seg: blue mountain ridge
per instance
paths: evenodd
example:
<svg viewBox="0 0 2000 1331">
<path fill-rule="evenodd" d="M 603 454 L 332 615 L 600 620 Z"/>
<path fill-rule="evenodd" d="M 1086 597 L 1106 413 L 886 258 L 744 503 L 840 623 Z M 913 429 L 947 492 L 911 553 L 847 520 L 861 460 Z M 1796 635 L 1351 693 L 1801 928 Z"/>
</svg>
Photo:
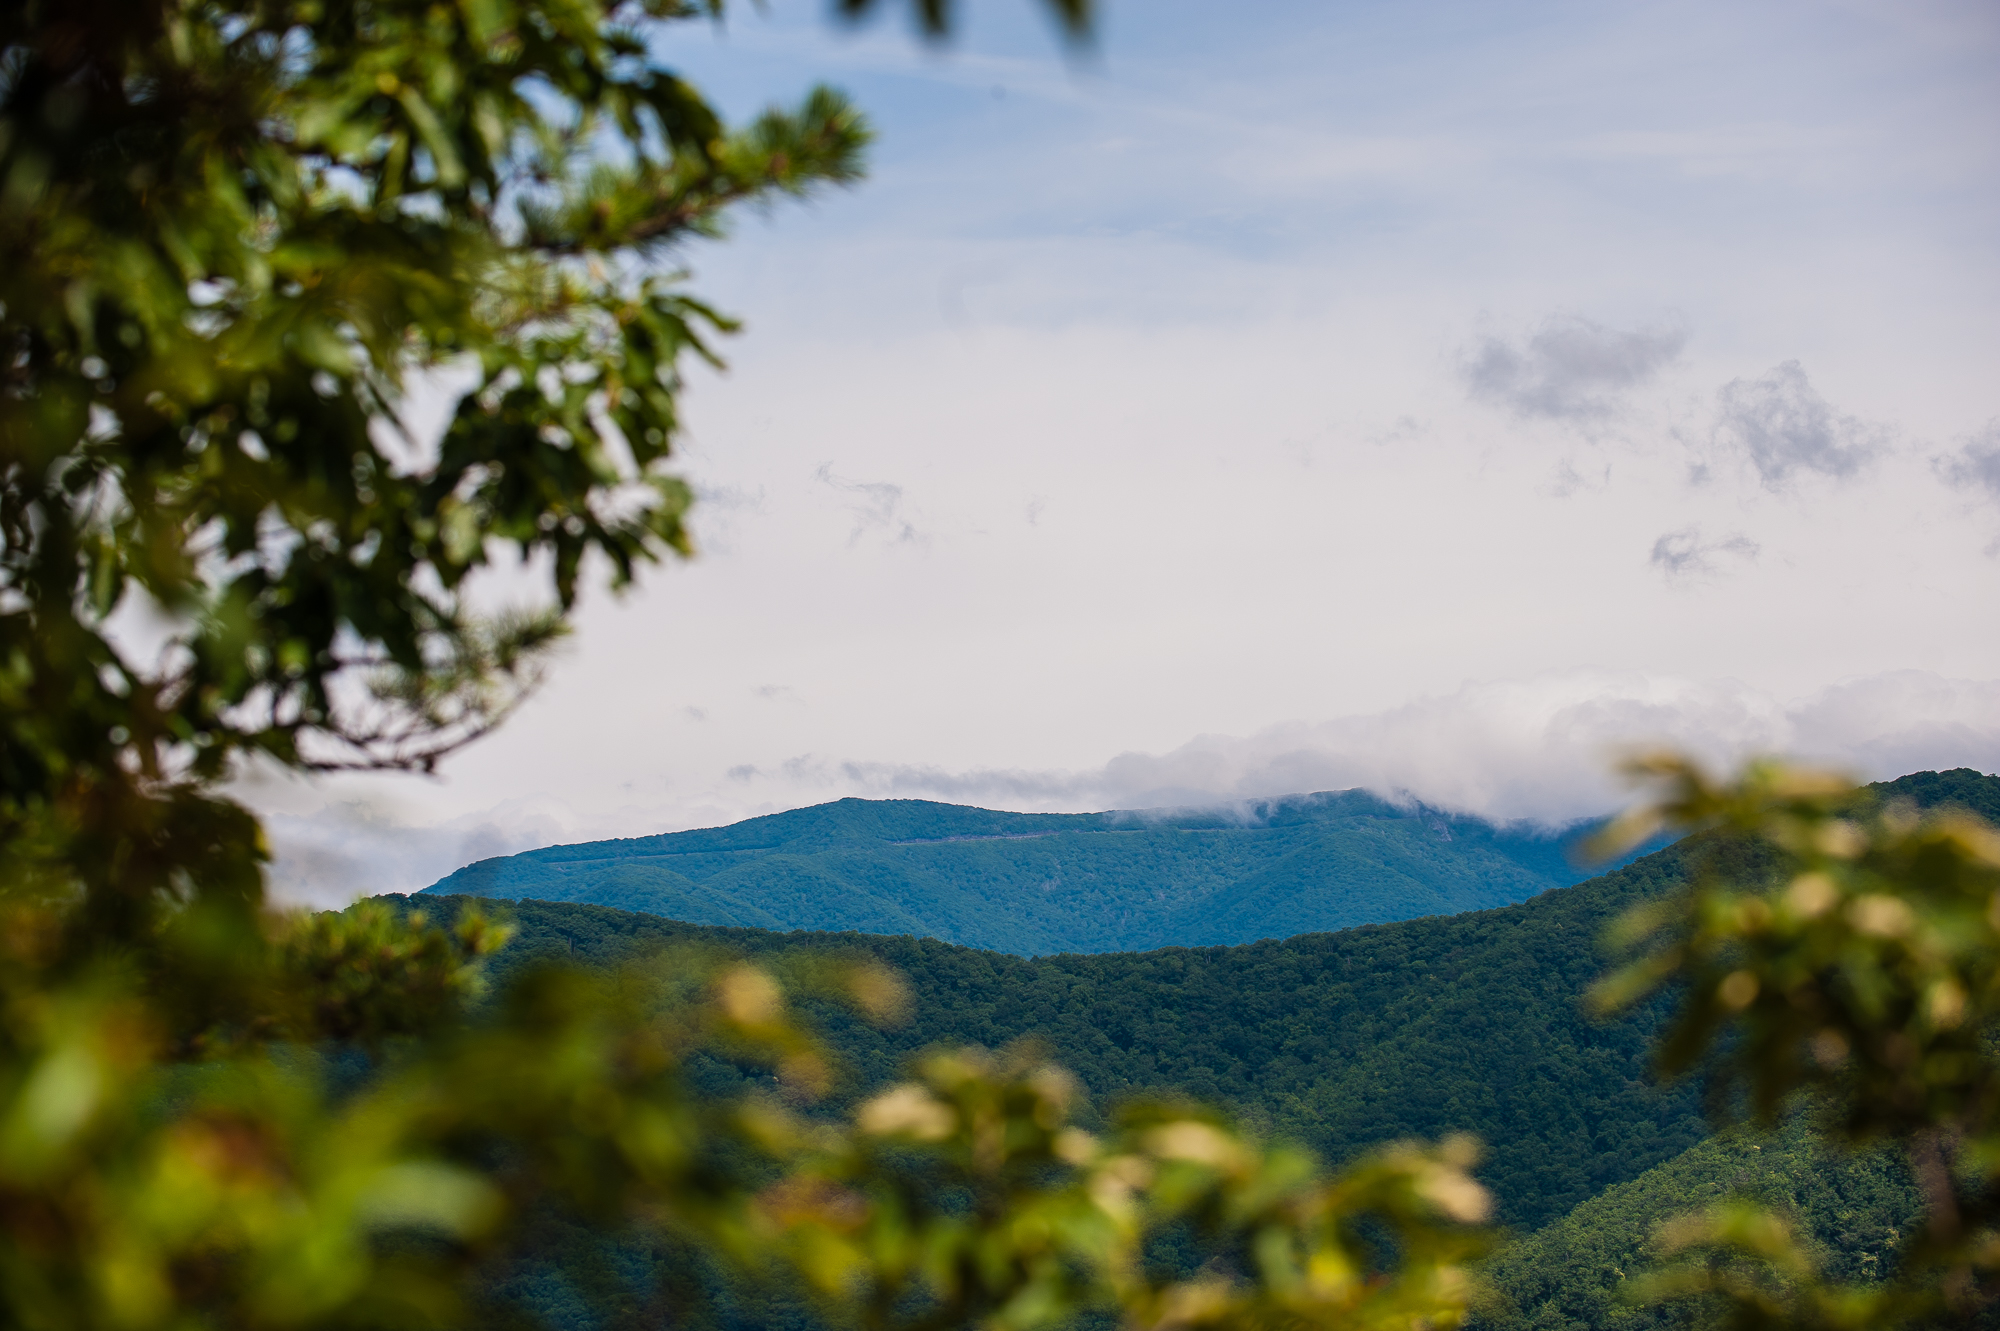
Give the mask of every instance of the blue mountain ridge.
<svg viewBox="0 0 2000 1331">
<path fill-rule="evenodd" d="M 468 864 L 424 892 L 598 904 L 699 924 L 910 935 L 1025 956 L 1239 943 L 1512 904 L 1616 866 L 1577 867 L 1573 853 L 1594 822 L 1552 829 L 1487 821 L 1353 790 L 1284 797 L 1229 810 L 1026 814 L 915 800 L 846 799 L 707 829 L 547 848 Z"/>
</svg>

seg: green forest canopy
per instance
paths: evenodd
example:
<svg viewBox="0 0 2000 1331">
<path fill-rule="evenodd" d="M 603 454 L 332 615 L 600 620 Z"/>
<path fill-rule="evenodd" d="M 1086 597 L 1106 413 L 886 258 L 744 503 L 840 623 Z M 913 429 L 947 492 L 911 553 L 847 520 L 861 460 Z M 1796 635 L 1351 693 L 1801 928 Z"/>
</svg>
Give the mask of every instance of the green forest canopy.
<svg viewBox="0 0 2000 1331">
<path fill-rule="evenodd" d="M 1634 901 L 1667 893 L 1683 879 L 1694 847 L 1684 842 L 1584 883 L 1508 907 L 1237 946 L 1027 959 L 914 938 L 703 927 L 585 904 L 524 901 L 514 909 L 521 936 L 495 963 L 506 972 L 551 955 L 608 966 L 692 948 L 752 955 L 781 974 L 806 975 L 818 957 L 864 955 L 893 965 L 909 980 L 914 1000 L 909 1023 L 884 1031 L 828 1003 L 814 1009 L 844 1067 L 838 1101 L 893 1079 L 915 1052 L 935 1044 L 1040 1039 L 1083 1079 L 1099 1111 L 1127 1094 L 1166 1091 L 1226 1102 L 1273 1134 L 1305 1142 L 1336 1161 L 1385 1140 L 1473 1129 L 1491 1150 L 1483 1174 L 1500 1198 L 1500 1218 L 1520 1236 L 1488 1265 L 1493 1291 L 1474 1323 L 1481 1328 L 1663 1327 L 1689 1324 L 1690 1308 L 1632 1308 L 1619 1286 L 1658 1256 L 1649 1238 L 1659 1220 L 1735 1192 L 1753 1196 L 1789 1215 L 1836 1278 L 1867 1278 L 1891 1266 L 1920 1206 L 1901 1158 L 1888 1152 L 1843 1156 L 1794 1124 L 1772 1138 L 1740 1133 L 1710 1138 L 1693 1084 L 1657 1087 L 1646 1071 L 1660 1008 L 1601 1024 L 1582 1015 L 1581 995 L 1603 966 L 1597 941 L 1606 924 Z M 2000 779 L 1960 771 L 1918 774 L 1876 787 L 1877 794 L 2000 814 Z M 515 1272 L 506 1290 L 559 1323 L 575 1301 L 546 1269 Z M 732 1315 L 763 1325 L 803 1326 L 812 1321 L 796 1298 L 766 1290 Z M 714 1094 L 743 1088 L 744 1070 L 709 1058 L 699 1073 Z M 579 1234 L 560 1247 L 572 1264 L 594 1248 Z M 644 1265 L 642 1252 L 619 1250 L 618 1262 Z"/>
<path fill-rule="evenodd" d="M 1041 1038 L 1082 1080 L 1099 1107 L 1134 1092 L 1167 1091 L 1222 1102 L 1337 1161 L 1381 1141 L 1461 1130 L 1478 1132 L 1491 1152 L 1482 1174 L 1498 1196 L 1502 1222 L 1527 1230 L 1692 1147 L 1707 1131 L 1695 1085 L 1657 1086 L 1647 1072 L 1660 1005 L 1608 1024 L 1584 1015 L 1581 997 L 1605 966 L 1598 940 L 1608 923 L 1633 902 L 1667 893 L 1685 878 L 1691 846 L 1678 843 L 1573 887 L 1551 890 L 1518 905 L 1233 946 L 1025 958 L 906 936 L 776 932 L 699 926 L 584 904 L 523 901 L 512 908 L 521 935 L 494 963 L 503 972 L 552 953 L 601 964 L 631 961 L 666 946 L 697 945 L 755 956 L 780 969 L 828 952 L 875 957 L 902 972 L 913 990 L 912 1019 L 898 1030 L 876 1029 L 829 1005 L 816 1012 L 846 1069 L 849 1094 L 890 1081 L 914 1052 L 945 1041 L 998 1046 L 1025 1037 Z M 2000 819 L 2000 779 L 1961 769 L 1908 776 L 1870 788 L 1880 797 L 1959 805 Z M 736 1072 L 716 1064 L 708 1070 L 719 1090 Z"/>
</svg>

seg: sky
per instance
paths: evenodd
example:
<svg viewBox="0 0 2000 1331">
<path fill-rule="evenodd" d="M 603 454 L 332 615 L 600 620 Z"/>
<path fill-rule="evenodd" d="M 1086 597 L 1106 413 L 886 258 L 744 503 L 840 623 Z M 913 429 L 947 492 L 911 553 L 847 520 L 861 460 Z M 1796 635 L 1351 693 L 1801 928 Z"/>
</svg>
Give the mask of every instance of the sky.
<svg viewBox="0 0 2000 1331">
<path fill-rule="evenodd" d="M 1335 3 L 1112 2 L 1091 54 L 1069 53 L 1031 0 L 977 0 L 948 48 L 925 48 L 896 14 L 851 30 L 818 5 L 776 1 L 675 30 L 660 52 L 738 119 L 827 81 L 862 104 L 880 134 L 864 185 L 739 218 L 730 237 L 679 254 L 694 291 L 745 320 L 722 372 L 690 371 L 681 468 L 698 489 L 696 560 L 656 568 L 624 596 L 593 589 L 547 685 L 500 732 L 447 762 L 437 777 L 245 778 L 238 791 L 268 817 L 280 893 L 319 904 L 424 886 L 464 862 L 539 845 L 704 826 L 856 794 L 1050 811 L 1229 804 L 1264 796 L 1361 785 L 1492 818 L 1560 822 L 1617 806 L 1619 754 L 1668 743 L 1723 765 L 1766 751 L 1833 763 L 1867 778 L 1962 765 L 2000 771 L 2000 32 L 1988 0 Z"/>
</svg>

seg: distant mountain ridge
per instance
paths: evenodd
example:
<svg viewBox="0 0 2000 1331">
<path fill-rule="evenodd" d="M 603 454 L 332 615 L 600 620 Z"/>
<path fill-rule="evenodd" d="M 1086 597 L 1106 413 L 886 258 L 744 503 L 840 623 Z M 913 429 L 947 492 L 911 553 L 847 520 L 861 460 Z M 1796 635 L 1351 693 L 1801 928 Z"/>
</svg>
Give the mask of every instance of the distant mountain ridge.
<svg viewBox="0 0 2000 1331">
<path fill-rule="evenodd" d="M 968 1042 L 995 1048 L 1033 1037 L 1079 1077 L 1082 1126 L 1096 1128 L 1126 1095 L 1182 1093 L 1229 1106 L 1271 1137 L 1303 1144 L 1334 1164 L 1382 1142 L 1471 1130 L 1488 1148 L 1478 1173 L 1496 1196 L 1496 1220 L 1517 1238 L 1483 1267 L 1490 1289 L 1471 1331 L 1660 1331 L 1692 1325 L 1680 1309 L 1632 1307 L 1619 1287 L 1658 1256 L 1650 1238 L 1658 1219 L 1742 1190 L 1782 1208 L 1836 1279 L 1869 1278 L 1891 1263 L 1919 1203 L 1898 1153 L 1831 1154 L 1794 1129 L 1774 1138 L 1708 1135 L 1698 1076 L 1662 1086 L 1652 1076 L 1652 1045 L 1676 997 L 1661 993 L 1614 1020 L 1593 1019 L 1581 1000 L 1610 960 L 1600 947 L 1607 926 L 1632 905 L 1677 891 L 1704 861 L 1740 883 L 1762 882 L 1780 866 L 1768 850 L 1703 833 L 1580 884 L 1512 906 L 1227 947 L 1165 947 L 1154 952 L 1021 958 L 920 938 L 719 928 L 579 903 L 527 901 L 508 912 L 519 934 L 490 964 L 496 987 L 546 961 L 685 973 L 690 953 L 754 958 L 786 984 L 833 1054 L 832 1109 L 849 1107 L 906 1072 L 909 1058 L 926 1048 Z M 812 987 L 827 958 L 879 960 L 905 977 L 913 998 L 906 1022 L 876 1026 Z M 565 1275 L 597 1259 L 584 1232 L 542 1268 L 516 1272 L 502 1293 L 566 1331 L 588 1331 L 599 1324 Z M 1968 809 L 2000 825 L 2000 778 L 1961 769 L 1914 774 L 1870 788 L 1874 798 Z M 825 1331 L 786 1295 L 750 1292 L 727 1321 L 688 1320 L 689 1330 Z M 701 1095 L 720 1098 L 770 1086 L 765 1069 L 697 1052 L 686 1067 Z M 605 846 L 763 844 L 742 825 L 697 833 L 547 851 L 604 854 Z M 990 846 L 1032 830 L 1015 848 L 1048 845 L 1047 824 L 990 822 L 974 833 Z M 859 804 L 883 835 L 901 837 L 926 807 Z M 829 836 L 850 824 L 823 808 L 792 813 L 794 831 L 833 817 Z M 968 809 L 967 821 L 1028 818 Z M 471 867 L 496 878 L 508 859 Z M 2000 1312 L 1990 1308 L 1978 1324 L 2000 1329 Z M 444 916 L 458 903 L 430 898 Z"/>
<path fill-rule="evenodd" d="M 1025 814 L 914 800 L 847 799 L 712 828 L 543 849 L 466 865 L 425 892 L 597 904 L 709 925 L 905 934 L 1022 955 L 1127 951 L 1163 946 L 1232 944 L 1512 904 L 1613 866 L 1578 869 L 1569 854 L 1586 825 L 1551 830 L 1500 824 L 1351 790 L 1255 802 L 1238 817 L 1222 811 Z"/>
</svg>

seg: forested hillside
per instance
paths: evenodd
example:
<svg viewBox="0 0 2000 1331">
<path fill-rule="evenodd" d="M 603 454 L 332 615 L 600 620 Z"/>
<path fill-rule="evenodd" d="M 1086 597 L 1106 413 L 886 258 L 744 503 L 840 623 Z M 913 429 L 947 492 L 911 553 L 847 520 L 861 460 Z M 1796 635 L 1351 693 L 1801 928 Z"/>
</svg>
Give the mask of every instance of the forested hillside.
<svg viewBox="0 0 2000 1331">
<path fill-rule="evenodd" d="M 602 964 L 637 960 L 677 944 L 756 955 L 782 970 L 830 952 L 875 957 L 905 974 L 915 995 L 913 1018 L 899 1030 L 877 1030 L 828 1005 L 816 1014 L 846 1064 L 848 1094 L 895 1077 L 908 1054 L 941 1041 L 1000 1045 L 1029 1035 L 1048 1041 L 1102 1105 L 1133 1091 L 1168 1091 L 1225 1102 L 1336 1160 L 1378 1141 L 1470 1129 L 1487 1141 L 1491 1159 L 1481 1172 L 1498 1194 L 1503 1222 L 1524 1229 L 1552 1222 L 1589 1198 L 1687 1150 L 1707 1133 L 1694 1086 L 1654 1087 L 1647 1070 L 1658 1007 L 1608 1025 L 1583 1015 L 1580 997 L 1605 964 L 1598 942 L 1606 924 L 1633 901 L 1669 891 L 1684 879 L 1691 853 L 1736 854 L 1698 842 L 1673 845 L 1590 881 L 1505 907 L 1234 946 L 1026 958 L 911 937 L 704 927 L 586 904 L 523 901 L 511 908 L 522 933 L 499 963 L 514 968 L 548 953 Z M 1948 801 L 2000 818 L 2000 779 L 1962 771 L 1917 774 L 1873 789 L 1929 805 Z M 737 1074 L 718 1065 L 708 1073 L 723 1082 Z M 1760 871 L 1737 856 L 1740 873 Z M 898 811 L 862 804 L 877 816 Z"/>
<path fill-rule="evenodd" d="M 1632 902 L 1673 890 L 1697 855 L 1713 855 L 1739 876 L 1764 872 L 1762 860 L 1698 837 L 1586 882 L 1507 907 L 1233 946 L 1026 958 L 920 938 L 709 927 L 593 905 L 526 900 L 508 908 L 521 933 L 494 963 L 500 975 L 547 958 L 691 974 L 691 953 L 751 955 L 805 993 L 827 957 L 876 958 L 904 974 L 914 996 L 910 1021 L 888 1031 L 859 1021 L 835 1003 L 806 1001 L 842 1064 L 836 1106 L 897 1076 L 912 1053 L 939 1043 L 1041 1039 L 1080 1076 L 1091 1096 L 1086 1121 L 1135 1091 L 1178 1093 L 1227 1103 L 1267 1129 L 1340 1160 L 1377 1141 L 1470 1129 L 1488 1144 L 1482 1175 L 1499 1198 L 1499 1221 L 1519 1237 L 1489 1264 L 1497 1298 L 1481 1313 L 1485 1330 L 1685 1326 L 1686 1314 L 1629 1308 L 1618 1286 L 1647 1260 L 1652 1226 L 1670 1214 L 1740 1190 L 1787 1208 L 1840 1276 L 1864 1275 L 1892 1260 L 1914 1204 L 1908 1180 L 1895 1156 L 1834 1157 L 1796 1129 L 1772 1138 L 1710 1137 L 1694 1085 L 1655 1086 L 1647 1072 L 1660 1005 L 1608 1024 L 1584 1017 L 1579 1000 L 1605 964 L 1597 943 L 1606 924 Z M 503 1274 L 494 1291 L 560 1326 L 591 1327 L 577 1284 L 683 1260 L 645 1248 L 605 1250 L 552 1220 L 546 1260 Z M 710 1321 L 773 1330 L 817 1325 L 792 1294 L 696 1279 L 692 1285 L 727 1303 Z M 1960 771 L 1920 774 L 1875 788 L 1880 793 L 2000 816 L 2000 779 Z M 714 1093 L 742 1088 L 743 1069 L 707 1059 L 695 1071 Z M 403 899 L 412 905 L 449 906 L 450 899 Z"/>
<path fill-rule="evenodd" d="M 701 924 L 906 934 L 1024 955 L 1239 943 L 1510 904 L 1588 876 L 1569 856 L 1579 832 L 1504 826 L 1348 791 L 1262 802 L 1234 812 L 1033 815 L 916 801 L 844 800 L 711 829 L 539 850 L 467 865 L 426 892 L 594 903 Z"/>
<path fill-rule="evenodd" d="M 1676 1157 L 1579 1205 L 1573 1212 L 1503 1250 L 1485 1267 L 1494 1292 L 1472 1323 L 1476 1331 L 1662 1331 L 1691 1325 L 1688 1307 L 1637 1306 L 1625 1296 L 1629 1279 L 1663 1259 L 1653 1234 L 1661 1221 L 1734 1197 L 1751 1198 L 1783 1215 L 1805 1239 L 1820 1267 L 1837 1281 L 1856 1282 L 1880 1278 L 1896 1265 L 1904 1241 L 1915 1232 L 1923 1207 L 1903 1155 L 1890 1146 L 1856 1154 L 1827 1147 L 1801 1120 L 1773 1133 L 1734 1132 L 1710 1137 Z"/>
<path fill-rule="evenodd" d="M 591 961 L 636 960 L 674 943 L 759 955 L 782 971 L 831 952 L 876 957 L 907 976 L 914 995 L 913 1018 L 899 1030 L 879 1031 L 828 1005 L 816 1013 L 848 1068 L 849 1091 L 882 1084 L 913 1051 L 947 1040 L 999 1046 L 1027 1035 L 1047 1040 L 1102 1106 L 1131 1091 L 1167 1091 L 1231 1103 L 1273 1130 L 1340 1159 L 1373 1142 L 1470 1128 L 1488 1141 L 1492 1159 L 1482 1173 L 1496 1188 L 1507 1223 L 1530 1228 L 1684 1150 L 1705 1132 L 1694 1092 L 1686 1086 L 1659 1093 L 1645 1076 L 1654 1013 L 1614 1025 L 1595 1024 L 1578 1007 L 1581 993 L 1602 967 L 1595 940 L 1606 922 L 1633 899 L 1670 889 L 1683 872 L 1684 848 L 1674 846 L 1606 876 L 1516 906 L 1238 946 L 1030 959 L 921 939 L 860 934 L 788 934 L 696 926 L 584 904 L 525 901 L 512 908 L 522 936 L 501 956 L 512 967 L 550 953 Z"/>
<path fill-rule="evenodd" d="M 1925 1202 L 1914 1180 L 1906 1145 L 1891 1139 L 1865 1149 L 1844 1149 L 1814 1131 L 1810 1101 L 1793 1104 L 1793 1116 L 1772 1132 L 1740 1124 L 1582 1203 L 1568 1215 L 1514 1241 L 1484 1264 L 1490 1287 L 1470 1325 L 1472 1331 L 1658 1331 L 1719 1326 L 1720 1307 L 1693 1303 L 1647 1304 L 1634 1297 L 1633 1277 L 1670 1259 L 1658 1241 L 1661 1223 L 1728 1199 L 1748 1200 L 1785 1221 L 1823 1276 L 1840 1284 L 1866 1284 L 1889 1276 L 1922 1226 Z M 1916 774 L 1872 788 L 1880 797 L 1910 799 L 1921 806 L 1955 805 L 2000 823 L 2000 779 L 1961 769 Z M 1941 1310 L 1924 1327 L 2000 1328 L 2000 1302 Z"/>
</svg>

